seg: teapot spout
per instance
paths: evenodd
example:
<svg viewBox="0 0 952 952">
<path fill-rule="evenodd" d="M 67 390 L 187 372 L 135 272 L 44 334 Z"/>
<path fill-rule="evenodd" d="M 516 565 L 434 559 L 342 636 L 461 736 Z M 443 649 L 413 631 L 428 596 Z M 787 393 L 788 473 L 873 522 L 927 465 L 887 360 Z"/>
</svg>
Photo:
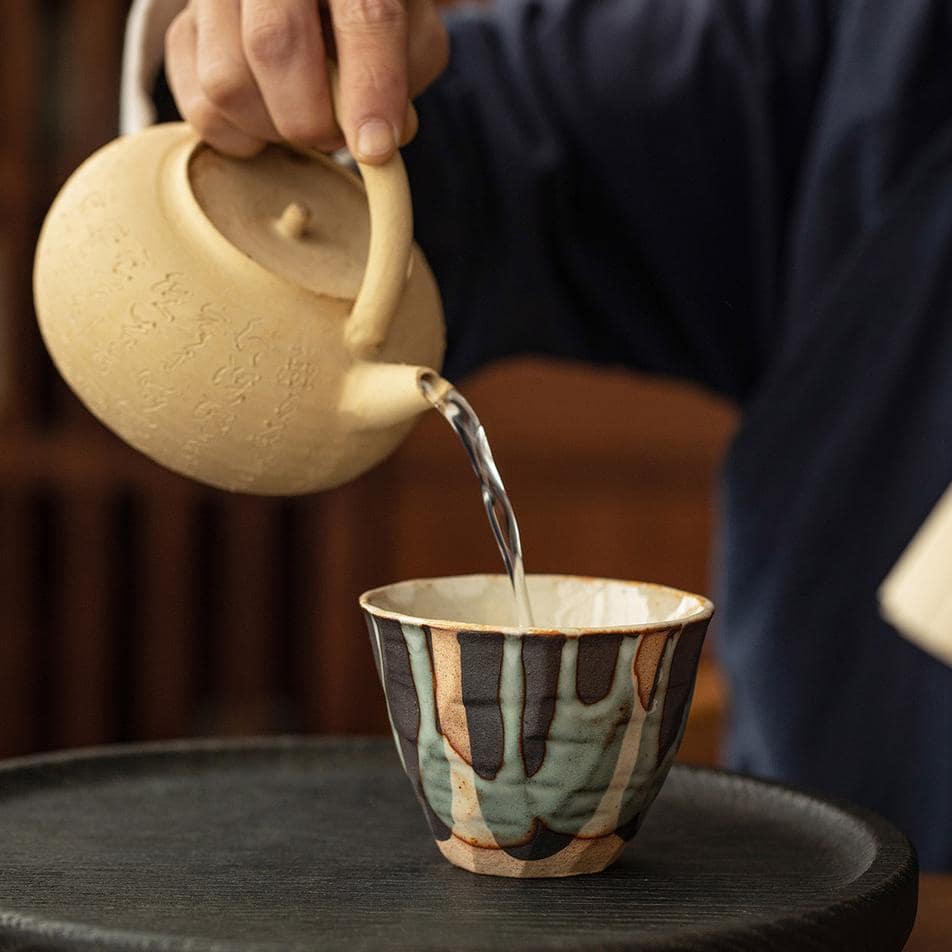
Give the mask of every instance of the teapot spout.
<svg viewBox="0 0 952 952">
<path fill-rule="evenodd" d="M 357 360 L 347 373 L 339 405 L 340 411 L 354 418 L 356 425 L 361 428 L 380 429 L 404 423 L 433 406 L 433 397 L 437 399 L 451 386 L 439 374 L 428 367 Z M 428 385 L 429 398 L 420 384 L 425 381 Z"/>
</svg>

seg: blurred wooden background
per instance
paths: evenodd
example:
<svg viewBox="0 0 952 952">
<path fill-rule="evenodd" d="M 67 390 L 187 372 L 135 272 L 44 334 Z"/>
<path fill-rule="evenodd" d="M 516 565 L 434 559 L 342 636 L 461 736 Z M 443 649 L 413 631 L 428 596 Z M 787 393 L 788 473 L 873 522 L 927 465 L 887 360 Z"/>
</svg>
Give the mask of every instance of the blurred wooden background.
<svg viewBox="0 0 952 952">
<path fill-rule="evenodd" d="M 466 457 L 445 424 L 433 414 L 389 463 L 350 486 L 325 495 L 283 500 L 231 496 L 201 487 L 162 470 L 104 432 L 62 384 L 45 353 L 31 312 L 31 254 L 41 220 L 57 188 L 80 160 L 114 135 L 121 38 L 127 0 L 2 0 L 0 23 L 6 53 L 0 72 L 0 745 L 0 756 L 81 744 L 215 733 L 384 731 L 386 718 L 356 597 L 365 588 L 406 577 L 500 568 Z M 707 593 L 715 474 L 734 421 L 729 408 L 686 388 L 577 367 L 522 361 L 490 368 L 463 384 L 483 419 L 519 515 L 530 569 L 658 580 Z M 705 662 L 683 755 L 696 761 L 714 759 L 724 699 L 712 662 Z"/>
</svg>

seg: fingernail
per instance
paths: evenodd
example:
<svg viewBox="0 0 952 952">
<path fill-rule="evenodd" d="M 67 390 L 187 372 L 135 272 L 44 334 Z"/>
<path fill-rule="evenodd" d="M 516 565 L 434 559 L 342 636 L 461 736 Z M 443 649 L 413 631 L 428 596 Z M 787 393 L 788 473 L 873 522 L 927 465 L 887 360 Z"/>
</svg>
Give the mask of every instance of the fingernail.
<svg viewBox="0 0 952 952">
<path fill-rule="evenodd" d="M 397 146 L 396 136 L 391 125 L 380 119 L 371 119 L 364 122 L 358 129 L 356 144 L 359 158 L 373 159 L 382 157 L 392 152 Z"/>
</svg>

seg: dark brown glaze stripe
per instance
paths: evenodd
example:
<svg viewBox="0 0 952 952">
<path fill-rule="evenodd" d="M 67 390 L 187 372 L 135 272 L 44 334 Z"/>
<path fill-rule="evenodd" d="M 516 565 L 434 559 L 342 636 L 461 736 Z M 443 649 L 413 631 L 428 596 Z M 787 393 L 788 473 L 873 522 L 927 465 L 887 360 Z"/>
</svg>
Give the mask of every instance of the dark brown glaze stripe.
<svg viewBox="0 0 952 952">
<path fill-rule="evenodd" d="M 433 679 L 434 699 L 436 696 L 437 672 L 433 654 L 432 637 L 431 627 L 427 626 L 422 626 Z M 434 700 L 433 709 L 436 731 L 443 736 L 443 732 L 439 710 L 439 706 Z"/>
<path fill-rule="evenodd" d="M 566 639 L 563 634 L 541 637 L 523 637 L 522 642 L 522 661 L 525 688 L 522 721 L 522 754 L 526 776 L 531 778 L 544 764 L 549 729 L 556 709 L 562 650 Z"/>
<path fill-rule="evenodd" d="M 658 761 L 662 761 L 670 746 L 676 741 L 686 713 L 686 708 L 693 686 L 700 654 L 709 619 L 689 623 L 685 626 L 675 647 L 666 689 L 659 740 Z"/>
<path fill-rule="evenodd" d="M 600 634 L 579 637 L 576 687 L 578 698 L 585 704 L 593 704 L 605 698 L 611 690 L 616 671 L 617 659 L 623 636 L 619 634 Z"/>
<path fill-rule="evenodd" d="M 494 780 L 502 765 L 504 753 L 503 719 L 499 694 L 504 648 L 504 637 L 501 633 L 460 631 L 457 636 L 460 649 L 461 691 L 466 715 L 473 769 L 480 778 Z"/>
<path fill-rule="evenodd" d="M 420 708 L 412 673 L 408 647 L 400 623 L 391 619 L 377 618 L 376 622 L 382 644 L 382 662 L 385 691 L 391 718 L 400 746 L 406 771 L 427 818 L 434 837 L 438 840 L 447 840 L 452 832 L 433 811 L 424 794 L 419 766 L 418 739 L 420 720 Z"/>
<path fill-rule="evenodd" d="M 399 621 L 379 617 L 376 621 L 382 648 L 382 661 L 386 684 L 386 693 L 392 721 L 398 736 L 412 744 L 415 759 L 420 717 L 419 703 L 413 678 L 408 648 Z"/>
<path fill-rule="evenodd" d="M 515 859 L 526 861 L 545 859 L 557 853 L 573 841 L 574 837 L 570 834 L 559 833 L 551 830 L 537 817 L 531 838 L 525 843 L 512 846 L 502 846 L 503 851 Z"/>
<path fill-rule="evenodd" d="M 374 628 L 372 616 L 368 613 L 364 611 L 364 616 L 366 623 L 371 644 L 373 657 L 379 680 L 381 684 L 385 689 L 384 677 L 381 658 L 378 649 L 377 640 Z"/>
<path fill-rule="evenodd" d="M 644 813 L 638 811 L 630 821 L 618 827 L 615 831 L 617 835 L 627 842 L 633 838 L 637 833 L 640 827 Z"/>
</svg>

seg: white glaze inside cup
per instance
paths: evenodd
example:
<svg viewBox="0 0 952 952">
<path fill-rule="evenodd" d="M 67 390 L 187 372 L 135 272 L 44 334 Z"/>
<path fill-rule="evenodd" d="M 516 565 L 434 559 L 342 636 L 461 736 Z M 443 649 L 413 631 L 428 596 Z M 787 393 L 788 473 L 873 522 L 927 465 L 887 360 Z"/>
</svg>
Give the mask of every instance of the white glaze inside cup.
<svg viewBox="0 0 952 952">
<path fill-rule="evenodd" d="M 536 629 L 569 632 L 581 630 L 622 628 L 626 629 L 699 619 L 710 614 L 714 608 L 707 599 L 672 588 L 648 583 L 559 575 L 529 575 L 527 581 Z M 503 575 L 467 575 L 405 581 L 372 590 L 361 596 L 361 605 L 374 614 L 395 618 L 403 622 L 441 627 L 501 630 L 516 629 L 514 598 L 508 578 Z"/>
</svg>

